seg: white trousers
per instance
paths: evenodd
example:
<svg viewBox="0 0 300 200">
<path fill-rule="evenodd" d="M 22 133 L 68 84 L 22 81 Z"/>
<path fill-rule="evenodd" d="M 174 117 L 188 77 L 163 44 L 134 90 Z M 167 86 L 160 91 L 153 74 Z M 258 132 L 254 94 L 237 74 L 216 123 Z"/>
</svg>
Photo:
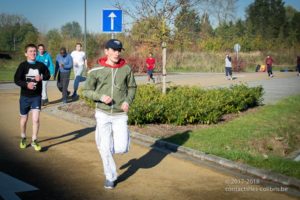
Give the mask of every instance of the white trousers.
<svg viewBox="0 0 300 200">
<path fill-rule="evenodd" d="M 106 180 L 112 181 L 116 180 L 118 175 L 117 173 L 116 166 L 115 162 L 113 158 L 113 154 L 118 153 L 124 153 L 128 152 L 129 148 L 130 140 L 129 132 L 127 124 L 128 118 L 127 114 L 115 115 L 109 115 L 103 112 L 96 110 L 95 116 L 97 123 L 95 135 L 96 144 L 102 159 L 105 177 L 106 177 Z"/>
<path fill-rule="evenodd" d="M 81 76 L 84 68 L 84 65 L 74 65 L 73 69 L 74 71 L 74 78 L 76 78 L 76 76 Z"/>
<path fill-rule="evenodd" d="M 48 81 L 42 81 L 42 98 L 43 100 L 48 99 L 47 90 Z"/>
</svg>

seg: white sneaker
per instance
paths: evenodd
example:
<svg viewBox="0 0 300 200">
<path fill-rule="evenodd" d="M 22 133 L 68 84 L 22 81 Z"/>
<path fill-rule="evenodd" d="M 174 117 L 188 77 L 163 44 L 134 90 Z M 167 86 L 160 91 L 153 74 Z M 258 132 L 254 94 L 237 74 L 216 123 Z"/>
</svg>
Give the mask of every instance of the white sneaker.
<svg viewBox="0 0 300 200">
<path fill-rule="evenodd" d="M 109 189 L 113 189 L 114 187 L 115 186 L 113 181 L 105 180 L 104 187 L 104 188 Z"/>
</svg>

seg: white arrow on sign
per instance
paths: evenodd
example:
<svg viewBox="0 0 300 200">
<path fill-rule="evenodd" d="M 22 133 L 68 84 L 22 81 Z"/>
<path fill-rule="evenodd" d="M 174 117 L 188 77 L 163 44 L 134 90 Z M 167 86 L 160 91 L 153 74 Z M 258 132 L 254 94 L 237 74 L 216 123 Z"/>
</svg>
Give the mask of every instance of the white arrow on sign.
<svg viewBox="0 0 300 200">
<path fill-rule="evenodd" d="M 108 17 L 111 18 L 111 30 L 114 30 L 114 18 L 117 17 L 114 13 L 115 12 L 111 12 Z"/>
<path fill-rule="evenodd" d="M 30 191 L 37 190 L 39 189 L 19 180 L 4 173 L 0 172 L 0 196 L 5 200 L 22 200 L 14 193 L 21 192 L 25 192 Z"/>
</svg>

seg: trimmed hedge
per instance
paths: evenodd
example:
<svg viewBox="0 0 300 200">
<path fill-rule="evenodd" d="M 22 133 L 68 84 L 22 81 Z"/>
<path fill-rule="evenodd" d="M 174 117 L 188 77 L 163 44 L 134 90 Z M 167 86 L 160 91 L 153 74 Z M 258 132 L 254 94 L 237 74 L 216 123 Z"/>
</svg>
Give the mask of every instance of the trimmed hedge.
<svg viewBox="0 0 300 200">
<path fill-rule="evenodd" d="M 169 88 L 166 95 L 163 95 L 160 88 L 153 85 L 138 85 L 136 96 L 134 102 L 131 106 L 128 114 L 129 116 L 129 124 L 141 125 L 142 124 L 158 123 L 160 124 L 164 123 L 180 125 L 193 124 L 201 123 L 206 124 L 216 123 L 221 119 L 222 115 L 242 111 L 255 106 L 260 105 L 262 101 L 263 89 L 261 86 L 251 88 L 245 85 L 234 85 L 229 88 L 207 89 L 202 89 L 198 87 L 177 86 Z M 89 106 L 93 106 L 93 103 L 89 100 L 85 99 Z"/>
</svg>

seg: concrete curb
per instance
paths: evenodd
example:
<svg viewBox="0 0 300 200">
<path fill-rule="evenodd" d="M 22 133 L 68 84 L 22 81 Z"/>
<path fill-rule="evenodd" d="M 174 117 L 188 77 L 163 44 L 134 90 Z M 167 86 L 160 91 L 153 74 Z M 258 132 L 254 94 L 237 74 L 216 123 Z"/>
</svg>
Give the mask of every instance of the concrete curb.
<svg viewBox="0 0 300 200">
<path fill-rule="evenodd" d="M 175 153 L 180 153 L 186 156 L 190 156 L 196 159 L 198 159 L 211 162 L 223 167 L 235 170 L 239 170 L 240 172 L 244 173 L 261 178 L 261 179 L 270 181 L 294 188 L 300 191 L 300 180 L 293 177 L 286 176 L 281 174 L 253 167 L 249 165 L 235 162 L 224 158 L 209 154 L 196 150 L 187 147 L 181 146 L 168 142 L 145 135 L 135 132 L 131 132 L 131 138 L 136 142 L 148 146 L 155 144 L 156 147 L 164 149 L 169 150 Z M 60 105 L 54 105 L 56 106 L 47 107 L 42 110 L 54 116 L 59 116 L 59 117 L 69 121 L 80 123 L 86 126 L 95 126 L 96 124 L 95 120 L 88 118 L 81 117 L 77 115 L 63 111 L 58 109 Z"/>
</svg>

